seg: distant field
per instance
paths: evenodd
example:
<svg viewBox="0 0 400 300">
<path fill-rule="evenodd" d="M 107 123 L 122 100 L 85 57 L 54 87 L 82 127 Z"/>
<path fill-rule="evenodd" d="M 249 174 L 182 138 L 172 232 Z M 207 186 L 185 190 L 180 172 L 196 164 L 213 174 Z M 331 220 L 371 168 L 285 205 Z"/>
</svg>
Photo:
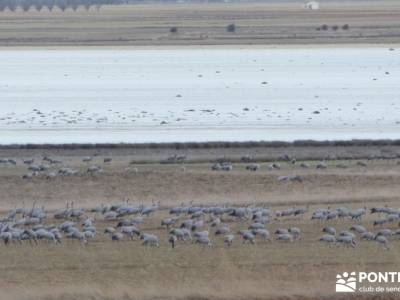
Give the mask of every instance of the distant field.
<svg viewBox="0 0 400 300">
<path fill-rule="evenodd" d="M 99 12 L 92 8 L 88 14 L 82 7 L 76 12 L 69 10 L 63 13 L 57 10 L 49 13 L 46 9 L 39 13 L 34 11 L 26 12 L 19 11 L 15 13 L 7 12 L 0 13 L 0 46 L 43 46 L 84 45 L 91 46 L 102 45 L 106 46 L 123 45 L 216 45 L 245 44 L 257 45 L 280 44 L 318 44 L 357 43 L 400 43 L 400 3 L 394 0 L 372 1 L 363 0 L 357 1 L 346 1 L 338 0 L 322 3 L 320 11 L 308 11 L 303 9 L 300 1 L 280 4 L 278 0 L 266 3 L 226 4 L 157 4 L 122 6 L 103 6 Z M 226 26 L 232 23 L 236 24 L 236 32 L 227 32 Z M 177 33 L 170 33 L 171 27 L 177 27 Z M 350 25 L 348 31 L 341 28 L 346 24 Z M 324 24 L 328 26 L 327 30 L 321 29 Z M 338 26 L 337 30 L 332 30 L 333 26 Z"/>
</svg>

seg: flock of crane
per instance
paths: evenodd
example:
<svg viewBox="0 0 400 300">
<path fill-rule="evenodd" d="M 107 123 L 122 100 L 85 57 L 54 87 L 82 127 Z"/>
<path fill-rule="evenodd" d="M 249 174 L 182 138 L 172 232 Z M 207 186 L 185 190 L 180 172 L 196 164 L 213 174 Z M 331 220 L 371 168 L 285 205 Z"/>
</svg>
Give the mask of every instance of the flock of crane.
<svg viewBox="0 0 400 300">
<path fill-rule="evenodd" d="M 23 207 L 13 209 L 7 212 L 0 220 L 0 238 L 5 245 L 16 244 L 26 244 L 34 245 L 44 241 L 51 243 L 60 244 L 66 239 L 76 240 L 86 244 L 95 239 L 103 237 L 112 241 L 133 240 L 141 240 L 141 245 L 160 247 L 160 239 L 151 228 L 146 230 L 146 222 L 154 217 L 159 224 L 158 230 L 165 230 L 166 236 L 165 244 L 169 243 L 173 249 L 179 244 L 193 243 L 211 247 L 216 239 L 222 240 L 227 249 L 235 243 L 248 244 L 268 243 L 275 241 L 291 243 L 295 243 L 304 238 L 304 234 L 300 228 L 295 226 L 279 228 L 270 233 L 270 224 L 279 224 L 286 220 L 303 220 L 311 215 L 311 221 L 321 225 L 321 233 L 320 242 L 332 245 L 356 247 L 358 240 L 375 242 L 389 250 L 389 238 L 400 237 L 400 229 L 391 229 L 384 226 L 400 221 L 400 209 L 387 207 L 371 207 L 368 213 L 381 216 L 374 220 L 371 226 L 378 229 L 374 232 L 368 231 L 365 227 L 359 224 L 368 211 L 366 207 L 355 209 L 345 207 L 333 208 L 318 208 L 312 211 L 307 207 L 296 207 L 280 210 L 273 210 L 269 208 L 252 206 L 207 206 L 183 205 L 170 208 L 168 216 L 164 215 L 169 208 L 162 208 L 158 202 L 151 205 L 133 205 L 127 202 L 111 205 L 102 205 L 91 209 L 75 208 L 73 203 L 67 203 L 66 208 L 50 212 L 34 203 L 32 208 L 27 209 Z M 346 220 L 350 222 L 348 230 L 338 231 L 332 224 Z M 233 226 L 239 229 L 233 231 Z M 99 223 L 102 228 L 96 227 Z"/>
<path fill-rule="evenodd" d="M 84 173 L 82 173 L 80 169 L 78 169 L 66 166 L 61 160 L 51 158 L 47 156 L 43 156 L 40 163 L 36 163 L 35 159 L 32 158 L 28 159 L 22 159 L 22 164 L 27 165 L 28 173 L 23 174 L 23 179 L 31 179 L 37 176 L 44 176 L 48 179 L 54 178 L 58 176 L 69 176 L 80 175 L 85 173 L 91 175 L 101 174 L 103 171 L 103 166 L 96 164 L 91 164 L 95 157 L 91 156 L 83 157 L 81 161 L 87 165 L 85 165 L 86 169 Z M 0 165 L 9 165 L 16 166 L 18 163 L 18 161 L 12 158 L 0 158 Z M 111 163 L 113 158 L 105 157 L 103 160 L 103 164 Z"/>
<path fill-rule="evenodd" d="M 60 177 L 83 175 L 98 175 L 104 172 L 104 165 L 112 163 L 112 158 L 108 157 L 101 158 L 96 155 L 92 156 L 88 156 L 81 158 L 82 166 L 74 167 L 67 166 L 66 162 L 44 155 L 39 159 L 24 159 L 20 162 L 12 158 L 0 158 L 0 165 L 8 165 L 15 166 L 21 163 L 27 166 L 27 173 L 23 174 L 22 179 L 31 179 L 38 176 L 44 177 L 48 179 Z M 275 162 L 269 163 L 266 168 L 269 171 L 279 170 L 283 167 L 280 162 L 282 161 L 290 165 L 296 166 L 302 169 L 307 169 L 314 168 L 318 170 L 323 170 L 329 167 L 341 169 L 345 169 L 352 166 L 350 162 L 343 162 L 339 161 L 335 164 L 335 158 L 328 158 L 318 162 L 313 165 L 304 161 L 298 161 L 294 158 L 284 155 Z M 254 162 L 254 157 L 246 155 L 241 158 L 241 163 L 246 163 L 245 170 L 255 172 L 263 169 L 262 165 Z M 215 163 L 211 165 L 211 170 L 216 171 L 231 171 L 235 168 L 232 163 L 223 159 L 218 159 Z M 185 164 L 187 157 L 184 155 L 179 156 L 175 154 L 169 157 L 161 163 L 174 164 L 180 164 L 183 171 L 187 171 L 187 164 Z M 298 175 L 279 176 L 278 181 L 284 181 L 303 182 L 302 177 Z M 357 160 L 354 166 L 366 168 L 368 165 L 367 161 Z M 136 167 L 126 169 L 138 173 L 138 168 Z M 135 165 L 134 160 L 128 166 Z M 372 157 L 367 160 L 380 159 Z M 328 165 L 329 161 L 333 162 Z M 399 166 L 400 162 L 396 161 Z"/>
<path fill-rule="evenodd" d="M 388 250 L 390 237 L 400 236 L 400 229 L 395 230 L 384 227 L 400 220 L 400 209 L 385 207 L 375 207 L 370 209 L 371 214 L 379 214 L 380 218 L 373 220 L 372 226 L 379 229 L 375 232 L 369 231 L 359 223 L 368 212 L 366 207 L 353 210 L 346 207 L 334 208 L 319 208 L 311 211 L 309 207 L 274 210 L 265 207 L 247 206 L 238 207 L 225 205 L 221 206 L 207 206 L 183 205 L 171 208 L 169 212 L 170 216 L 166 217 L 166 208 L 154 203 L 148 206 L 131 204 L 127 202 L 110 205 L 104 205 L 91 209 L 75 208 L 73 203 L 67 203 L 67 207 L 56 211 L 46 210 L 44 206 L 37 206 L 35 202 L 32 208 L 27 209 L 23 207 L 13 209 L 0 219 L 0 239 L 7 245 L 18 243 L 36 244 L 43 240 L 59 244 L 65 239 L 77 240 L 83 243 L 88 243 L 92 240 L 102 236 L 114 241 L 141 239 L 143 245 L 160 247 L 160 238 L 153 232 L 148 232 L 143 224 L 155 217 L 151 222 L 160 222 L 158 227 L 166 229 L 167 242 L 174 248 L 179 244 L 191 242 L 205 246 L 213 246 L 213 239 L 221 239 L 228 248 L 240 239 L 243 244 L 256 244 L 260 242 L 271 242 L 275 240 L 283 242 L 296 242 L 302 239 L 304 234 L 300 227 L 279 228 L 271 232 L 270 224 L 279 224 L 283 221 L 311 218 L 311 222 L 326 223 L 321 229 L 320 242 L 330 245 L 343 245 L 356 248 L 357 240 L 375 241 Z M 22 178 L 30 178 L 34 176 L 45 175 L 49 178 L 59 176 L 82 175 L 81 171 L 65 166 L 62 161 L 43 156 L 40 163 L 36 164 L 34 159 L 21 160 L 31 173 L 25 174 Z M 112 162 L 112 158 L 87 156 L 81 159 L 86 168 L 85 172 L 92 175 L 102 173 L 104 165 Z M 232 164 L 220 160 L 212 166 L 212 170 L 221 171 L 229 171 L 233 169 Z M 245 168 L 250 171 L 260 170 L 260 165 L 252 162 L 252 157 L 244 156 L 241 161 L 249 163 Z M 287 155 L 279 160 L 305 168 L 311 167 L 306 162 L 298 162 Z M 330 225 L 339 221 L 352 221 L 347 230 L 341 231 Z M 185 156 L 173 155 L 165 161 L 183 164 L 186 160 Z M 302 182 L 302 178 L 298 175 L 278 177 L 279 181 L 295 181 Z M 0 164 L 16 165 L 21 163 L 14 159 L 1 158 Z M 268 165 L 270 170 L 279 170 L 282 166 L 277 162 Z M 317 162 L 315 169 L 327 169 L 326 162 Z M 358 161 L 356 166 L 367 167 L 366 162 Z M 92 163 L 101 159 L 103 166 Z M 336 164 L 336 168 L 342 168 L 346 165 Z"/>
</svg>

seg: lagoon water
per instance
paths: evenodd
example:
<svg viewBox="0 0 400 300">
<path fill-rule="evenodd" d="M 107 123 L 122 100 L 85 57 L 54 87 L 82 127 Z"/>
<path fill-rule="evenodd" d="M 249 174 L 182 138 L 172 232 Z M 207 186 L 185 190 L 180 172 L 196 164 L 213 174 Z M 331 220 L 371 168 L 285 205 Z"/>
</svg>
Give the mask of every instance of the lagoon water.
<svg viewBox="0 0 400 300">
<path fill-rule="evenodd" d="M 327 140 L 361 138 L 400 138 L 400 50 L 381 47 L 262 48 L 209 48 L 195 49 L 191 48 L 150 50 L 146 49 L 4 49 L 0 51 L 0 143 L 94 143 L 151 142 L 293 140 L 306 139 Z"/>
</svg>

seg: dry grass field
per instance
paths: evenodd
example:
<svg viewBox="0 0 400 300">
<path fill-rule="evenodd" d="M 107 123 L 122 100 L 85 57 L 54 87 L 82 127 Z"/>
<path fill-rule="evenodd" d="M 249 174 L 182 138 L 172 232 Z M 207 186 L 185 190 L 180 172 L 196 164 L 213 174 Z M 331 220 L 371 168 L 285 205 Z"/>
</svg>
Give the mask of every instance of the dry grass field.
<svg viewBox="0 0 400 300">
<path fill-rule="evenodd" d="M 328 224 L 341 231 L 358 222 L 352 220 L 320 222 L 310 220 L 312 212 L 317 208 L 346 206 L 352 209 L 376 206 L 400 207 L 400 166 L 397 159 L 383 159 L 365 160 L 366 155 L 388 153 L 392 155 L 400 152 L 396 146 L 371 148 L 356 147 L 326 147 L 325 154 L 353 154 L 353 160 L 330 160 L 326 170 L 316 170 L 315 166 L 320 160 L 307 160 L 311 167 L 303 170 L 298 163 L 281 162 L 281 170 L 268 170 L 267 157 L 273 162 L 276 155 L 286 153 L 298 158 L 305 154 L 318 156 L 322 149 L 310 147 L 229 149 L 186 149 L 187 160 L 184 171 L 181 164 L 163 164 L 159 162 L 174 153 L 173 149 L 145 149 L 132 151 L 128 149 L 66 150 L 1 150 L 1 157 L 16 158 L 18 166 L 0 165 L 0 195 L 2 211 L 24 205 L 29 208 L 35 200 L 50 210 L 64 207 L 67 201 L 74 201 L 76 207 L 94 207 L 104 203 L 118 203 L 126 199 L 135 204 L 159 201 L 163 209 L 145 220 L 141 227 L 143 231 L 160 236 L 160 248 L 143 247 L 139 240 L 112 242 L 108 236 L 101 233 L 106 226 L 115 225 L 116 221 L 104 221 L 100 215 L 95 215 L 99 234 L 86 244 L 64 239 L 61 246 L 42 242 L 37 245 L 22 244 L 0 245 L 0 299 L 311 299 L 346 299 L 333 293 L 336 273 L 347 271 L 396 271 L 400 266 L 400 239 L 391 237 L 388 252 L 375 242 L 357 241 L 356 249 L 322 245 L 318 240 L 322 234 L 321 229 Z M 160 227 L 161 219 L 168 216 L 168 207 L 191 202 L 199 205 L 224 204 L 265 206 L 275 210 L 293 207 L 308 207 L 309 211 L 302 217 L 285 218 L 269 223 L 268 228 L 272 233 L 278 228 L 299 227 L 302 231 L 302 238 L 294 243 L 257 241 L 256 245 L 243 245 L 238 235 L 231 249 L 225 247 L 221 237 L 210 236 L 214 246 L 210 248 L 188 243 L 181 243 L 173 250 L 168 244 L 166 230 Z M 103 157 L 113 157 L 113 162 L 104 165 L 104 173 L 95 176 L 83 175 L 69 177 L 21 179 L 27 168 L 20 159 L 34 157 L 38 160 L 43 153 L 60 160 L 66 165 L 84 171 L 88 166 L 80 160 L 83 156 L 97 154 L 91 164 L 102 164 Z M 231 172 L 217 172 L 209 170 L 213 161 L 221 156 L 233 157 L 241 152 L 245 154 L 265 153 L 264 159 L 260 159 L 261 169 L 256 172 L 245 171 L 245 163 L 235 162 Z M 239 222 L 230 217 L 223 217 L 233 232 L 248 227 L 251 221 Z M 279 175 L 301 175 L 303 182 L 278 182 Z M 360 223 L 373 232 L 372 222 L 380 216 L 368 214 Z M 361 299 L 391 299 L 389 294 L 380 297 L 368 295 Z M 367 167 L 357 166 L 357 161 L 367 161 Z M 385 226 L 392 229 L 399 228 L 396 222 Z M 190 162 L 200 156 L 205 159 L 201 162 Z M 45 222 L 49 224 L 58 222 L 49 217 Z M 339 163 L 347 165 L 346 169 L 336 168 Z"/>
<path fill-rule="evenodd" d="M 0 12 L 0 46 L 59 46 L 68 45 L 79 46 L 84 45 L 88 46 L 171 45 L 232 45 L 316 44 L 365 43 L 400 43 L 400 2 L 395 0 L 372 1 L 368 0 L 336 0 L 324 1 L 319 11 L 307 11 L 302 8 L 302 1 L 291 1 L 285 2 L 273 0 L 262 3 L 251 3 L 239 4 L 229 3 L 219 4 L 215 3 L 203 4 L 156 4 L 121 6 L 104 6 L 99 12 L 94 8 L 87 13 L 82 7 L 76 13 L 69 9 L 64 13 L 56 9 L 51 13 L 46 10 L 25 12 L 19 10 L 15 13 L 7 12 Z M 232 23 L 236 24 L 236 32 L 227 32 L 226 26 Z M 325 24 L 329 26 L 328 30 L 316 30 Z M 177 27 L 178 31 L 174 33 L 169 32 L 171 27 Z M 344 24 L 350 25 L 348 30 L 341 29 Z M 332 30 L 333 26 L 338 26 L 338 30 Z"/>
</svg>

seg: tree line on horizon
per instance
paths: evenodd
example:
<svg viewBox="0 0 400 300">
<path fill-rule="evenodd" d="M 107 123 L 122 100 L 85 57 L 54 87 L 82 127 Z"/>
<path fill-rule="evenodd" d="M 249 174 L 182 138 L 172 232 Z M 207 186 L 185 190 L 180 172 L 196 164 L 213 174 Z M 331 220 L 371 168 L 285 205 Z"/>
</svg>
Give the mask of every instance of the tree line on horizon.
<svg viewBox="0 0 400 300">
<path fill-rule="evenodd" d="M 62 11 L 69 9 L 76 11 L 79 7 L 83 7 L 88 11 L 92 6 L 99 10 L 101 6 L 106 5 L 115 5 L 126 4 L 132 1 L 126 0 L 0 0 L 0 11 L 11 10 L 9 11 L 15 12 L 19 8 L 25 11 L 29 11 L 30 9 L 34 9 L 40 11 L 43 9 L 47 9 L 52 12 L 55 7 Z"/>
</svg>

